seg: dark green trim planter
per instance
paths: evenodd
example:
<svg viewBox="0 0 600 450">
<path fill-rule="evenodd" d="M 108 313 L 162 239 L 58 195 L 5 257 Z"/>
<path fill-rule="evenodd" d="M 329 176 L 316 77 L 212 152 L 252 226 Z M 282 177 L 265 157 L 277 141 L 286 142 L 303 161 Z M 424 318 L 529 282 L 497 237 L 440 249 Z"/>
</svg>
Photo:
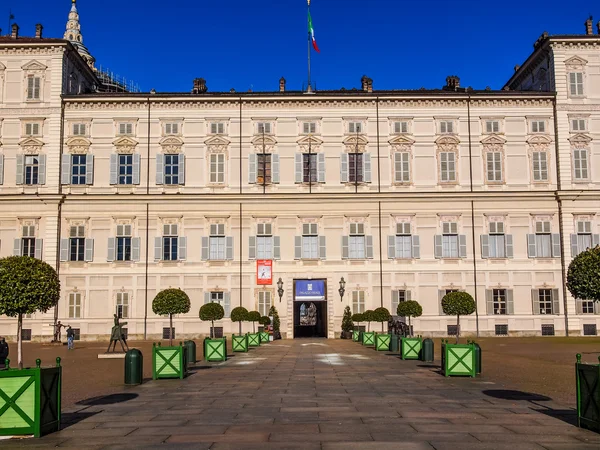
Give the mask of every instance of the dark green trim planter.
<svg viewBox="0 0 600 450">
<path fill-rule="evenodd" d="M 260 334 L 258 333 L 250 333 L 246 336 L 248 336 L 248 343 L 249 347 L 259 347 L 260 345 Z"/>
<path fill-rule="evenodd" d="M 576 371 L 577 407 L 578 427 L 600 432 L 600 364 L 585 364 L 581 363 L 581 354 L 577 354 Z"/>
<path fill-rule="evenodd" d="M 365 346 L 375 346 L 375 332 L 363 332 L 362 337 L 362 344 Z"/>
<path fill-rule="evenodd" d="M 356 330 L 355 329 L 352 333 L 352 340 L 355 342 L 359 342 L 360 335 L 360 331 Z"/>
<path fill-rule="evenodd" d="M 401 339 L 401 356 L 403 360 L 419 360 L 420 358 L 422 347 L 422 338 L 405 338 L 407 337 Z"/>
<path fill-rule="evenodd" d="M 391 334 L 381 334 L 377 333 L 375 336 L 375 349 L 378 351 L 388 351 L 390 350 L 391 338 Z"/>
<path fill-rule="evenodd" d="M 236 334 L 232 335 L 232 348 L 233 352 L 248 352 L 248 335 L 240 335 L 236 336 Z"/>
<path fill-rule="evenodd" d="M 159 342 L 158 344 L 154 343 L 152 351 L 152 359 L 153 379 L 178 378 L 182 379 L 186 376 L 187 370 L 187 353 L 181 342 L 179 346 L 162 347 Z"/>
<path fill-rule="evenodd" d="M 267 343 L 270 341 L 269 337 L 269 333 L 264 331 L 263 331 L 259 333 L 260 337 L 260 343 Z"/>
<path fill-rule="evenodd" d="M 443 371 L 445 376 L 465 376 L 476 377 L 475 348 L 473 344 L 450 344 L 446 343 L 444 348 L 445 354 Z"/>
<path fill-rule="evenodd" d="M 61 391 L 62 369 L 60 365 L 61 358 L 56 358 L 56 367 L 46 368 L 41 368 L 41 360 L 36 360 L 36 368 L 18 369 L 9 369 L 0 371 L 0 436 L 25 435 L 33 435 L 37 437 L 60 430 L 61 414 Z M 7 359 L 7 368 L 11 360 Z"/>
<path fill-rule="evenodd" d="M 221 338 L 204 338 L 204 354 L 205 360 L 210 362 L 221 361 L 227 361 L 227 348 L 226 337 Z"/>
</svg>

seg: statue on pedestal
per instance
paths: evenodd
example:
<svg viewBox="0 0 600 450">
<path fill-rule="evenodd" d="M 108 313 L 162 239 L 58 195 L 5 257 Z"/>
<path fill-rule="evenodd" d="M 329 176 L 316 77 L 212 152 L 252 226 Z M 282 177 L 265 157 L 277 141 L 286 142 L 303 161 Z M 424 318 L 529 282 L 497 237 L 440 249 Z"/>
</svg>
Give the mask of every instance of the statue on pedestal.
<svg viewBox="0 0 600 450">
<path fill-rule="evenodd" d="M 130 350 L 129 349 L 122 328 L 128 322 L 120 323 L 119 318 L 116 313 L 114 316 L 114 326 L 112 327 L 111 336 L 108 348 L 106 353 L 110 352 L 111 343 L 113 347 L 111 352 L 115 352 L 116 343 L 119 342 L 121 345 L 123 352 Z"/>
</svg>

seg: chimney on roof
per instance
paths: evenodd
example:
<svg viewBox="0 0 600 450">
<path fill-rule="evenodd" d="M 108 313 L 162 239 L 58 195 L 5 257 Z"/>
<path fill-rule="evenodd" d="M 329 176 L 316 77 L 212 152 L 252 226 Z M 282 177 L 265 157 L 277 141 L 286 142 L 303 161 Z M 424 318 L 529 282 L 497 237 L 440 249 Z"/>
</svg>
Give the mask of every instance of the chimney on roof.
<svg viewBox="0 0 600 450">
<path fill-rule="evenodd" d="M 43 28 L 42 24 L 38 24 L 40 23 L 36 24 L 36 32 L 35 37 L 39 39 L 42 38 L 42 34 Z"/>
<path fill-rule="evenodd" d="M 206 93 L 207 91 L 206 80 L 202 78 L 197 78 L 193 80 L 193 88 L 192 93 L 195 94 L 199 94 Z"/>
<path fill-rule="evenodd" d="M 280 77 L 282 78 L 279 81 L 279 92 L 285 92 L 286 88 L 286 80 L 284 77 Z"/>
<path fill-rule="evenodd" d="M 446 84 L 445 89 L 448 90 L 452 90 L 456 91 L 460 86 L 460 79 L 458 76 L 452 75 L 453 76 L 448 76 L 446 79 Z"/>
<path fill-rule="evenodd" d="M 13 39 L 17 39 L 18 38 L 19 26 L 15 23 L 13 24 L 12 25 L 12 31 L 11 36 Z"/>
<path fill-rule="evenodd" d="M 520 64 L 519 66 L 518 64 L 514 66 L 514 71 L 517 72 L 520 68 Z"/>
<path fill-rule="evenodd" d="M 593 19 L 591 15 L 585 22 L 586 31 L 586 35 L 593 35 Z"/>
</svg>

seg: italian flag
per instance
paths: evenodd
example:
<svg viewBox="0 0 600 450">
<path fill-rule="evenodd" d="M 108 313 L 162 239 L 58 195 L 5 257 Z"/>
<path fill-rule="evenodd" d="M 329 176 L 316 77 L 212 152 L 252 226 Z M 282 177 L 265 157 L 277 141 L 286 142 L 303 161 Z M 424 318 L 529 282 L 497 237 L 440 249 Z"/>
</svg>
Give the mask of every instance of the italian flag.
<svg viewBox="0 0 600 450">
<path fill-rule="evenodd" d="M 316 51 L 320 53 L 315 37 L 314 30 L 310 13 L 310 11 L 308 11 L 308 31 L 311 38 L 313 47 Z"/>
</svg>

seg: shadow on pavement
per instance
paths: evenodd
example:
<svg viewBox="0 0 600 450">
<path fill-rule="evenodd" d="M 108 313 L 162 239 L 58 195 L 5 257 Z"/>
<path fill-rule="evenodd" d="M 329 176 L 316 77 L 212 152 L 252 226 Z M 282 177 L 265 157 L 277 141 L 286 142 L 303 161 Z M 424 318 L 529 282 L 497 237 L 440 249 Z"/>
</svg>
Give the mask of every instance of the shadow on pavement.
<svg viewBox="0 0 600 450">
<path fill-rule="evenodd" d="M 89 412 L 79 411 L 81 412 L 65 413 L 61 414 L 61 429 L 64 429 L 76 424 L 99 413 L 100 411 Z"/>
<path fill-rule="evenodd" d="M 105 405 L 110 405 L 119 403 L 123 403 L 134 399 L 138 397 L 138 394 L 130 393 L 118 393 L 104 396 L 94 397 L 77 402 L 78 405 L 92 406 Z"/>
</svg>

